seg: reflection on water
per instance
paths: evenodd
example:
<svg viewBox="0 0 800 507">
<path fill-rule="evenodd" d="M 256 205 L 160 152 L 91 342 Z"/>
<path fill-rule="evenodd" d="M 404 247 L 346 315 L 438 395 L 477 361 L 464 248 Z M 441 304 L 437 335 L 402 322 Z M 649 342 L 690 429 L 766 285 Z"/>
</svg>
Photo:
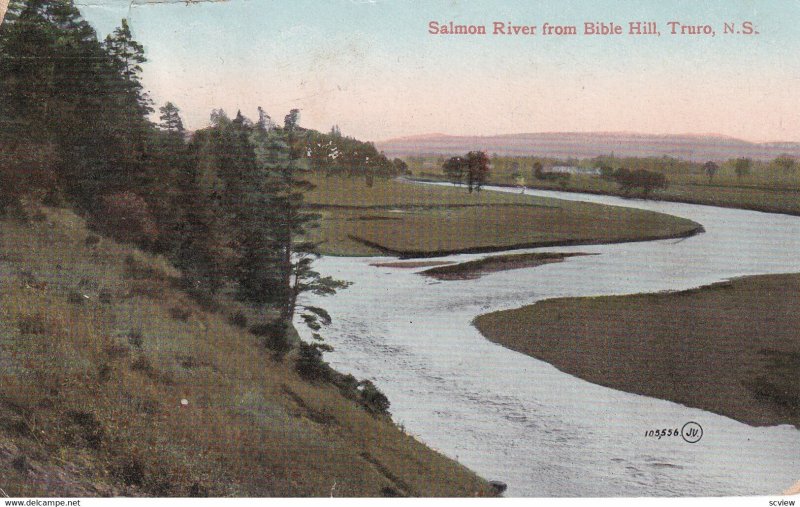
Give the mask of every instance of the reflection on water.
<svg viewBox="0 0 800 507">
<path fill-rule="evenodd" d="M 788 426 L 757 429 L 705 411 L 594 385 L 561 372 L 546 363 L 495 345 L 482 337 L 470 323 L 475 316 L 491 311 L 514 308 L 545 298 L 681 290 L 743 275 L 800 271 L 800 217 L 673 203 L 634 201 L 611 197 L 529 190 L 529 194 L 641 208 L 681 216 L 703 224 L 707 232 L 689 239 L 535 250 L 593 252 L 601 255 L 568 258 L 563 263 L 490 274 L 477 280 L 436 282 L 413 273 L 417 270 L 370 266 L 376 258 L 323 258 L 318 263 L 322 273 L 355 282 L 352 287 L 319 303 L 329 310 L 335 323 L 324 333 L 336 351 L 325 356 L 336 369 L 373 380 L 391 399 L 394 419 L 422 441 L 488 478 L 508 482 L 508 496 L 637 496 L 690 495 L 695 496 L 777 494 L 800 478 L 800 431 Z M 647 430 L 677 427 L 694 420 L 705 430 L 701 441 L 692 445 L 679 438 L 645 438 Z M 486 254 L 450 256 L 444 259 L 461 261 L 481 258 Z"/>
</svg>

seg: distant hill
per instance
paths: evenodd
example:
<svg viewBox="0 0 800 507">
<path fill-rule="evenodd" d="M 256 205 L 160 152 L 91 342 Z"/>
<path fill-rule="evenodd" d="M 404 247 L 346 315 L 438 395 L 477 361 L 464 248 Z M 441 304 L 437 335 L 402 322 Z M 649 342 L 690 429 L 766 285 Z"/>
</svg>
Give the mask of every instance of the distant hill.
<svg viewBox="0 0 800 507">
<path fill-rule="evenodd" d="M 617 156 L 658 157 L 665 155 L 693 161 L 724 160 L 731 158 L 746 157 L 763 160 L 771 159 L 783 154 L 800 157 L 800 143 L 788 142 L 754 143 L 730 137 L 713 134 L 705 135 L 657 135 L 620 132 L 615 133 L 592 132 L 588 133 L 532 133 L 486 136 L 452 136 L 444 134 L 429 134 L 391 139 L 375 143 L 389 158 L 416 155 L 456 155 L 472 150 L 481 150 L 502 155 L 531 155 L 560 158 L 586 158 L 613 153 Z"/>
</svg>

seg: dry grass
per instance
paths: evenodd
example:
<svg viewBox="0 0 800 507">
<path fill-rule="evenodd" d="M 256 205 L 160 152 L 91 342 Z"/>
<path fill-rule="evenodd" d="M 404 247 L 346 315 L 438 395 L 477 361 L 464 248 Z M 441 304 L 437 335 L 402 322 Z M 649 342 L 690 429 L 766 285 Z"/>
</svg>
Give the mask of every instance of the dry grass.
<svg viewBox="0 0 800 507">
<path fill-rule="evenodd" d="M 475 324 L 488 339 L 543 360 L 566 372 L 595 383 L 630 392 L 666 399 L 718 413 L 754 425 L 792 424 L 800 428 L 800 331 L 800 274 L 747 277 L 684 292 L 611 297 L 555 299 L 514 310 L 491 313 L 477 318 Z"/>
<path fill-rule="evenodd" d="M 425 186 L 393 181 L 376 181 L 373 187 L 368 187 L 360 180 L 331 177 L 316 179 L 317 188 L 308 200 L 322 212 L 321 227 L 313 233 L 314 239 L 322 242 L 323 253 L 337 255 L 375 255 L 388 254 L 409 257 L 426 257 L 461 252 L 494 251 L 524 247 L 633 241 L 687 235 L 699 230 L 699 225 L 688 220 L 647 211 L 494 192 L 467 193 L 463 188 Z"/>
<path fill-rule="evenodd" d="M 44 209 L 45 220 L 28 225 L 1 221 L 0 277 L 0 485 L 11 496 L 94 495 L 378 496 L 395 492 L 406 495 L 449 496 L 490 495 L 489 485 L 464 467 L 436 453 L 403 433 L 388 418 L 375 418 L 330 385 L 311 385 L 299 378 L 289 363 L 274 363 L 255 337 L 229 322 L 226 315 L 206 312 L 177 289 L 172 281 L 179 274 L 163 260 L 106 240 L 85 242 L 89 235 L 83 221 L 68 211 Z M 84 300 L 80 305 L 68 301 L 70 293 L 79 293 Z"/>
</svg>

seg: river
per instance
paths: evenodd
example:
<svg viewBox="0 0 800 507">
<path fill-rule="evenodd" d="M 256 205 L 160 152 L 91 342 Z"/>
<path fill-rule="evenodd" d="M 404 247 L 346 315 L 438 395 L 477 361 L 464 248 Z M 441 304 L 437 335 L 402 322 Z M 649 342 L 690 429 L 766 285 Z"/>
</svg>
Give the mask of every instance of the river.
<svg viewBox="0 0 800 507">
<path fill-rule="evenodd" d="M 415 274 L 415 270 L 370 266 L 387 258 L 323 257 L 316 265 L 323 274 L 354 282 L 351 288 L 317 302 L 331 313 L 334 323 L 323 333 L 336 350 L 325 357 L 337 370 L 372 380 L 389 397 L 394 420 L 423 442 L 467 466 L 483 477 L 508 482 L 507 496 L 700 496 L 778 494 L 800 479 L 800 432 L 790 426 L 752 427 L 709 412 L 658 399 L 613 390 L 567 375 L 546 363 L 489 342 L 470 323 L 481 313 L 518 307 L 552 297 L 624 294 L 687 289 L 743 275 L 800 272 L 800 217 L 677 203 L 629 200 L 608 196 L 529 190 L 527 194 L 647 209 L 687 218 L 702 224 L 707 232 L 687 239 L 538 249 L 529 251 L 589 252 L 600 255 L 567 258 L 565 262 L 490 274 L 476 280 L 440 282 Z M 691 420 L 703 426 L 703 439 L 691 445 L 680 438 L 644 438 L 646 430 L 679 427 Z M 453 255 L 441 259 L 461 261 L 486 257 L 482 255 Z M 298 324 L 302 336 L 307 339 L 307 331 Z"/>
</svg>

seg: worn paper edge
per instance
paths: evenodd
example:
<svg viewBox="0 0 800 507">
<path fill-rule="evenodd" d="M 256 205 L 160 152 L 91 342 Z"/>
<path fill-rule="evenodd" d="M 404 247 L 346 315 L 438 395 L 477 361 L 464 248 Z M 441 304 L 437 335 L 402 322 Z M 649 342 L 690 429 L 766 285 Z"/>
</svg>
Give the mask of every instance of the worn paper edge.
<svg viewBox="0 0 800 507">
<path fill-rule="evenodd" d="M 2 24 L 5 15 L 7 10 L 8 5 L 10 0 L 0 0 L 0 24 Z"/>
</svg>

